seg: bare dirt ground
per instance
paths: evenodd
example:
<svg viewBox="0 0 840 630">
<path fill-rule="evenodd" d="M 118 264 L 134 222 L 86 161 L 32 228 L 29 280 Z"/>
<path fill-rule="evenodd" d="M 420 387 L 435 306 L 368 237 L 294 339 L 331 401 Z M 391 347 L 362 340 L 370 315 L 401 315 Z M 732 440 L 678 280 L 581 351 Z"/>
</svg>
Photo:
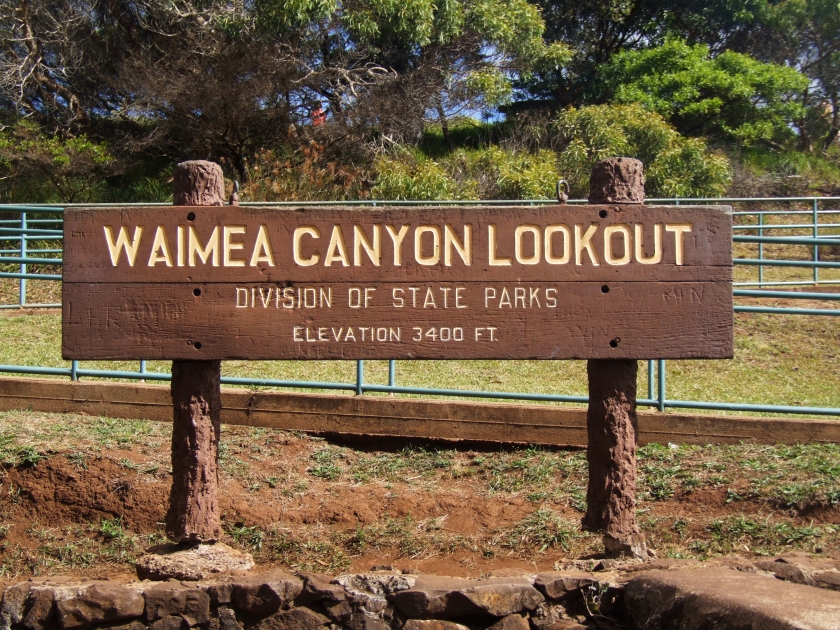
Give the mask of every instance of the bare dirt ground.
<svg viewBox="0 0 840 630">
<path fill-rule="evenodd" d="M 225 542 L 252 551 L 259 564 L 331 573 L 386 565 L 428 573 L 475 576 L 503 568 L 547 571 L 564 560 L 594 556 L 600 539 L 579 529 L 585 497 L 586 463 L 583 451 L 491 447 L 361 439 L 345 442 L 269 429 L 223 427 L 221 457 Z M 28 412 L 0 413 L 0 576 L 4 579 L 59 573 L 100 576 L 132 572 L 132 560 L 151 544 L 160 542 L 170 480 L 169 424 Z M 840 446 L 649 446 L 640 449 L 639 523 L 659 557 L 761 556 L 795 549 L 823 555 L 840 548 Z"/>
</svg>

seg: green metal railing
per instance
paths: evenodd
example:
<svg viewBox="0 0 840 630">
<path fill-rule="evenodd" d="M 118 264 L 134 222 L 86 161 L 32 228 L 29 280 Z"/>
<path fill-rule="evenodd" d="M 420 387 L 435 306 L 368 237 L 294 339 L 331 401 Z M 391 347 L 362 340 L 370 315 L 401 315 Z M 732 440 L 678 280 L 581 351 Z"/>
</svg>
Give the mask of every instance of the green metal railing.
<svg viewBox="0 0 840 630">
<path fill-rule="evenodd" d="M 762 287 L 786 287 L 840 284 L 840 274 L 835 278 L 820 278 L 821 269 L 840 269 L 840 262 L 820 260 L 819 247 L 840 247 L 840 209 L 827 209 L 826 204 L 840 202 L 838 197 L 807 198 L 736 198 L 648 199 L 648 204 L 676 204 L 789 203 L 810 205 L 808 210 L 740 210 L 733 213 L 735 220 L 733 242 L 757 246 L 758 258 L 735 258 L 735 264 L 758 267 L 757 281 L 736 282 L 733 294 L 736 298 L 809 300 L 830 303 L 840 300 L 840 293 L 766 290 Z M 27 301 L 27 280 L 61 281 L 61 275 L 32 271 L 29 266 L 61 267 L 62 215 L 66 206 L 0 205 L 0 216 L 13 215 L 10 219 L 0 217 L 0 266 L 17 266 L 17 271 L 0 271 L 0 276 L 20 281 L 17 304 L 3 304 L 0 308 L 33 308 L 58 307 L 62 304 L 32 304 Z M 357 360 L 355 382 L 333 382 L 222 377 L 222 384 L 347 391 L 362 395 L 366 392 L 548 402 L 587 403 L 586 396 L 397 386 L 395 374 L 396 360 L 389 361 L 388 385 L 365 383 L 365 361 Z M 668 399 L 666 393 L 666 360 L 648 360 L 647 398 L 638 399 L 638 404 L 663 411 L 673 408 L 744 412 L 840 416 L 840 408 L 676 400 Z M 40 366 L 0 365 L 0 373 L 70 377 L 73 381 L 83 377 L 157 381 L 170 381 L 171 374 L 147 371 L 147 361 L 141 361 L 138 371 L 87 369 L 74 360 L 68 368 Z M 487 201 L 367 201 L 248 203 L 242 205 L 266 207 L 359 206 L 521 205 L 543 205 L 557 203 L 550 200 L 491 200 Z M 840 309 L 735 304 L 734 312 L 822 316 L 839 316 Z M 811 249 L 809 259 L 767 259 L 765 246 L 805 246 Z M 766 269 L 776 267 L 813 269 L 808 278 L 777 281 L 766 281 Z M 770 217 L 795 218 L 796 223 L 767 223 Z M 808 235 L 775 236 L 771 234 L 783 231 L 808 231 Z M 78 204 L 87 207 L 112 207 L 126 204 Z M 135 206 L 159 206 L 163 204 L 131 204 Z M 570 204 L 587 203 L 583 200 L 572 200 Z M 834 216 L 834 222 L 820 220 Z"/>
</svg>

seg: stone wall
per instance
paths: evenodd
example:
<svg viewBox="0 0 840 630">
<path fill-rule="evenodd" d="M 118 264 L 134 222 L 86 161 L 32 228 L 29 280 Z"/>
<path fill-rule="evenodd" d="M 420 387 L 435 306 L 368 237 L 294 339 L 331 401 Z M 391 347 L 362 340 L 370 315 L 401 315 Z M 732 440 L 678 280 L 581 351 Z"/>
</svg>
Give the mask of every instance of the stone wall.
<svg viewBox="0 0 840 630">
<path fill-rule="evenodd" d="M 63 578 L 36 579 L 6 587 L 0 610 L 4 630 L 39 630 L 108 627 L 126 630 L 185 630 L 196 627 L 206 630 L 310 630 L 323 627 L 369 630 L 403 629 L 408 630 L 458 630 L 466 626 L 502 630 L 546 629 L 565 619 L 564 627 L 573 627 L 585 618 L 584 590 L 593 594 L 608 591 L 609 586 L 592 575 L 576 571 L 543 573 L 522 577 L 498 577 L 479 580 L 385 572 L 345 575 L 333 577 L 311 573 L 290 574 L 276 570 L 264 573 L 232 575 L 196 581 L 80 581 Z"/>
<path fill-rule="evenodd" d="M 780 630 L 840 630 L 840 553 L 839 549 L 826 557 L 795 553 L 761 559 L 730 557 L 706 561 L 671 559 L 624 563 L 613 560 L 573 561 L 562 571 L 529 574 L 500 572 L 482 580 L 401 573 L 394 570 L 332 576 L 313 573 L 290 574 L 279 570 L 256 573 L 233 571 L 192 581 L 166 580 L 77 580 L 59 577 L 31 580 L 5 587 L 0 606 L 0 630 L 48 630 L 106 628 L 117 630 L 339 630 L 518 630 L 619 629 L 708 628 L 699 621 L 713 620 L 715 629 L 774 628 Z"/>
</svg>

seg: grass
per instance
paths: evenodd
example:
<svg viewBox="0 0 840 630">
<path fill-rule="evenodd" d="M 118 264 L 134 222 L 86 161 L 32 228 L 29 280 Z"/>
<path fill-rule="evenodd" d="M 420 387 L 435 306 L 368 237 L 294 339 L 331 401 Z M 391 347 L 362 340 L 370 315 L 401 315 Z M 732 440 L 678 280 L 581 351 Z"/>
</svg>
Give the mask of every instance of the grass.
<svg viewBox="0 0 840 630">
<path fill-rule="evenodd" d="M 667 397 L 672 400 L 691 400 L 840 408 L 840 371 L 829 368 L 837 360 L 840 337 L 840 317 L 751 314 L 738 314 L 735 318 L 735 361 L 667 361 Z M 586 395 L 585 363 L 581 361 L 401 361 L 397 363 L 396 382 L 400 386 L 575 395 Z M 0 364 L 67 367 L 71 364 L 60 357 L 61 318 L 56 312 L 19 316 L 8 311 L 0 320 L 0 335 L 6 342 L 0 349 Z M 224 376 L 286 380 L 328 381 L 353 384 L 356 376 L 355 361 L 227 361 L 222 364 Z M 60 282 L 29 281 L 30 302 L 60 302 Z M 814 281 L 811 269 L 767 267 L 764 274 L 764 281 Z M 765 245 L 765 257 L 810 260 L 814 253 L 810 246 Z M 383 384 L 388 382 L 388 364 L 382 360 L 365 362 L 365 382 Z M 82 362 L 81 368 L 137 371 L 138 362 Z M 836 308 L 836 304 L 801 300 L 762 300 L 764 304 L 817 308 Z M 18 286 L 15 280 L 0 279 L 0 303 L 16 303 Z M 758 267 L 735 266 L 736 282 L 756 281 Z M 766 225 L 789 225 L 807 220 L 806 216 L 766 216 Z M 735 257 L 757 258 L 758 245 L 737 243 L 734 248 Z M 640 397 L 648 395 L 647 365 L 641 363 L 638 385 Z M 840 281 L 840 269 L 822 269 L 820 279 Z M 151 372 L 169 372 L 170 363 L 154 361 L 147 365 Z M 810 235 L 808 228 L 792 228 L 772 235 Z M 840 223 L 840 213 L 822 216 L 822 222 Z M 736 217 L 736 225 L 755 224 L 755 217 Z M 738 304 L 757 304 L 756 300 L 738 298 Z M 750 209 L 756 204 L 741 204 L 738 209 Z"/>
<path fill-rule="evenodd" d="M 759 249 L 763 247 L 763 257 L 767 259 L 813 261 L 814 257 L 813 246 L 803 245 L 794 245 L 735 243 L 733 249 L 733 258 L 759 258 Z M 814 283 L 814 269 L 808 268 L 764 266 L 762 282 L 800 282 L 806 285 Z M 774 215 L 763 217 L 763 227 L 774 226 L 804 224 L 812 221 L 812 215 L 804 215 L 780 216 Z M 759 267 L 750 265 L 735 265 L 733 282 L 759 282 Z M 813 228 L 764 229 L 763 236 L 813 236 Z M 840 268 L 823 268 L 818 270 L 818 277 L 821 282 L 832 282 L 840 285 Z M 737 216 L 734 221 L 734 225 L 758 225 L 757 216 Z M 840 224 L 840 213 L 820 215 L 819 223 L 824 224 Z M 840 228 L 821 228 L 819 232 L 821 236 L 840 235 Z M 748 235 L 759 236 L 759 229 L 750 230 L 738 229 L 733 233 L 744 236 Z M 810 204 L 789 204 L 793 210 L 810 210 Z M 756 204 L 741 204 L 736 210 L 747 211 Z M 827 260 L 837 262 L 838 256 L 830 255 Z M 737 301 L 749 304 L 750 300 L 739 300 Z M 766 204 L 760 204 L 762 208 L 766 209 Z M 827 250 L 823 249 L 821 254 L 825 254 Z"/>
<path fill-rule="evenodd" d="M 736 314 L 735 319 L 735 359 L 730 361 L 667 361 L 667 395 L 670 400 L 696 400 L 840 408 L 840 371 L 831 368 L 840 354 L 840 318 L 790 315 Z M 585 361 L 488 361 L 399 361 L 396 366 L 396 382 L 401 386 L 458 388 L 476 390 L 587 395 Z M 57 313 L 0 317 L 0 335 L 6 342 L 0 348 L 0 364 L 70 367 L 60 356 L 61 320 Z M 222 368 L 225 376 L 354 383 L 355 379 L 355 361 L 225 361 Z M 388 364 L 384 361 L 365 361 L 365 382 L 388 383 Z M 137 362 L 90 361 L 80 364 L 85 368 L 120 370 L 138 370 Z M 646 396 L 648 388 L 646 363 L 641 361 L 638 384 L 640 398 Z M 148 362 L 149 371 L 168 372 L 171 364 L 165 362 Z"/>
<path fill-rule="evenodd" d="M 319 438 L 265 429 L 224 426 L 222 443 L 229 456 L 237 456 L 240 464 L 227 474 L 244 479 L 258 462 L 277 460 L 288 441 L 300 441 L 308 447 L 296 458 L 301 464 L 299 478 L 325 480 L 340 484 L 403 483 L 420 486 L 427 481 L 481 479 L 486 493 L 527 494 L 564 480 L 581 484 L 587 470 L 583 451 L 554 451 L 536 447 L 507 449 L 488 453 L 412 446 L 395 451 L 366 451 L 329 443 Z M 717 487 L 735 478 L 754 479 L 756 497 L 775 498 L 788 506 L 796 503 L 785 499 L 794 483 L 812 488 L 807 503 L 822 499 L 815 493 L 822 487 L 828 493 L 840 487 L 840 445 L 758 446 L 754 445 L 704 446 L 650 444 L 639 448 L 639 468 L 642 473 L 641 491 L 645 493 L 663 479 L 679 483 L 688 491 L 700 486 Z M 93 458 L 116 445 L 153 459 L 148 464 L 168 458 L 169 425 L 157 422 L 99 418 L 69 414 L 62 415 L 22 412 L 0 412 L 0 434 L 3 446 L 1 453 L 5 465 L 25 465 L 26 461 L 9 458 L 9 453 L 36 453 L 38 462 L 53 453 L 67 454 L 71 459 L 84 452 Z M 311 463 L 323 462 L 335 470 L 326 477 Z M 273 477 L 278 490 L 293 480 L 283 474 Z M 133 463 L 134 469 L 149 470 L 146 463 Z"/>
<path fill-rule="evenodd" d="M 123 530 L 120 519 L 104 520 L 99 523 L 74 524 L 61 527 L 45 527 L 33 522 L 24 532 L 34 543 L 30 546 L 4 543 L 3 561 L 0 565 L 0 577 L 8 578 L 23 574 L 48 575 L 70 571 L 79 572 L 88 569 L 95 570 L 110 566 L 123 566 L 131 564 L 142 554 L 148 545 L 160 540 L 159 534 L 139 536 Z M 7 534 L 9 526 L 5 526 Z"/>
</svg>

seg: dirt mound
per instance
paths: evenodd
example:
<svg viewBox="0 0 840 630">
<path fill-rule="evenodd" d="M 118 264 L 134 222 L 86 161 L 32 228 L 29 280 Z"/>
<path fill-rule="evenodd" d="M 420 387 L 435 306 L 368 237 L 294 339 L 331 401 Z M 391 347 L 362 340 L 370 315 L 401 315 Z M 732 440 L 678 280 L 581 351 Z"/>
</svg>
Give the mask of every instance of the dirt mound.
<svg viewBox="0 0 840 630">
<path fill-rule="evenodd" d="M 477 497 L 474 492 L 454 488 L 442 494 L 439 489 L 414 491 L 410 494 L 398 495 L 381 486 L 349 486 L 338 492 L 332 491 L 282 505 L 272 498 L 272 490 L 268 485 L 256 491 L 245 488 L 237 480 L 229 479 L 224 485 L 221 500 L 223 519 L 230 525 L 237 523 L 251 527 L 322 525 L 341 528 L 354 528 L 373 524 L 385 518 L 421 520 L 445 518 L 446 530 L 466 535 L 489 530 L 518 521 L 533 511 L 533 506 L 521 497 Z M 35 465 L 12 466 L 6 469 L 4 483 L 9 489 L 7 495 L 0 496 L 0 508 L 15 522 L 36 522 L 43 527 L 61 527 L 69 523 L 98 522 L 104 519 L 121 519 L 124 526 L 137 533 L 157 532 L 166 512 L 170 476 L 164 472 L 153 476 L 126 467 L 126 459 L 118 453 L 108 453 L 79 465 L 60 455 L 48 458 Z"/>
<path fill-rule="evenodd" d="M 167 482 L 134 472 L 108 456 L 86 461 L 83 465 L 72 463 L 64 456 L 53 456 L 35 465 L 8 468 L 3 482 L 9 490 L 0 500 L 3 509 L 15 523 L 30 521 L 48 527 L 60 527 L 69 523 L 98 522 L 104 519 L 121 518 L 125 526 L 136 532 L 154 531 L 163 517 L 169 489 Z"/>
<path fill-rule="evenodd" d="M 227 426 L 223 428 L 220 455 L 224 542 L 252 553 L 258 563 L 292 570 L 338 573 L 386 565 L 428 573 L 474 576 L 499 569 L 548 570 L 571 559 L 587 557 L 601 550 L 600 538 L 579 529 L 586 489 L 586 464 L 583 452 L 529 448 L 484 448 L 409 442 L 356 444 L 273 430 Z M 0 576 L 67 573 L 102 575 L 132 571 L 132 562 L 146 547 L 163 542 L 162 526 L 170 487 L 168 425 L 159 423 L 29 413 L 0 418 Z M 836 445 L 787 446 L 667 447 L 652 445 L 640 448 L 639 521 L 649 545 L 661 556 L 704 558 L 734 553 L 766 556 L 795 549 L 813 553 L 840 547 L 840 491 Z"/>
</svg>

